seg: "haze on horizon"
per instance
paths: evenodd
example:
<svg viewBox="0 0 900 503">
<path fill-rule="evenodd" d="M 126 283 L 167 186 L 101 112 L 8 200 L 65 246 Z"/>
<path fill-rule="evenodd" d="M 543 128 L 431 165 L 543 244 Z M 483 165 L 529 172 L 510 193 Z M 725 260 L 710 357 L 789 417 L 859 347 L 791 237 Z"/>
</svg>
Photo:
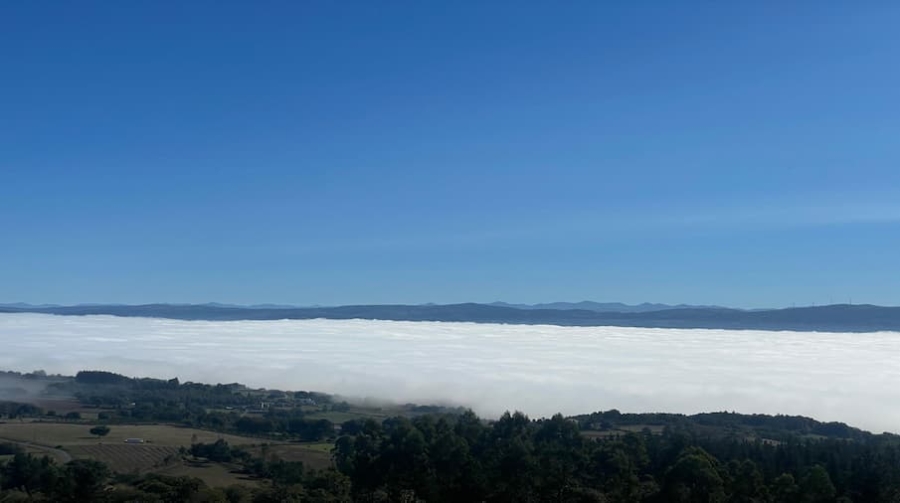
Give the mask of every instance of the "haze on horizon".
<svg viewBox="0 0 900 503">
<path fill-rule="evenodd" d="M 482 414 L 496 416 L 506 410 L 520 410 L 535 416 L 584 413 L 615 408 L 627 412 L 674 412 L 689 413 L 719 411 L 806 415 L 822 421 L 840 421 L 877 432 L 900 432 L 900 405 L 893 395 L 900 386 L 900 333 L 822 333 L 496 325 L 492 324 L 345 320 L 305 320 L 212 322 L 102 316 L 59 316 L 35 314 L 0 314 L 0 369 L 70 374 L 87 369 L 101 369 L 129 375 L 220 383 L 241 382 L 252 386 L 329 392 L 350 396 L 426 404 L 441 403 L 470 407 Z"/>
</svg>

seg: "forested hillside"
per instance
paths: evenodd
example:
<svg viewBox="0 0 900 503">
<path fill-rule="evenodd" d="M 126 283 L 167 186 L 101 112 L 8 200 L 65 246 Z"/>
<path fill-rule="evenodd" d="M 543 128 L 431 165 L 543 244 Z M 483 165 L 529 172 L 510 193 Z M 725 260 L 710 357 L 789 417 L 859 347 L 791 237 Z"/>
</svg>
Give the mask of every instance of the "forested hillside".
<svg viewBox="0 0 900 503">
<path fill-rule="evenodd" d="M 893 502 L 900 498 L 900 436 L 868 433 L 842 423 L 824 423 L 805 417 L 734 414 L 725 412 L 691 415 L 654 413 L 630 415 L 613 410 L 570 417 L 533 418 L 510 412 L 497 419 L 480 418 L 470 411 L 411 405 L 389 408 L 358 408 L 322 393 L 252 390 L 238 384 L 215 385 L 151 379 L 133 379 L 107 372 L 85 371 L 74 377 L 5 373 L 5 377 L 50 384 L 40 399 L 44 405 L 69 392 L 84 413 L 59 414 L 31 404 L 7 402 L 0 405 L 4 431 L 25 431 L 28 440 L 0 441 L 0 501 L 147 501 L 460 502 L 740 502 L 744 503 Z M 199 428 L 219 433 L 216 442 L 190 440 L 160 464 L 133 472 L 86 457 L 63 463 L 29 450 L 31 445 L 47 445 L 37 431 L 80 431 L 73 447 L 84 444 L 88 430 L 98 438 L 86 442 L 102 448 L 106 434 L 135 425 L 164 423 L 169 429 Z M 227 484 L 208 483 L 196 477 L 167 475 L 173 466 L 219 466 L 233 474 Z M 285 457 L 295 448 L 331 451 L 325 462 Z M 65 444 L 53 452 L 64 454 Z"/>
</svg>

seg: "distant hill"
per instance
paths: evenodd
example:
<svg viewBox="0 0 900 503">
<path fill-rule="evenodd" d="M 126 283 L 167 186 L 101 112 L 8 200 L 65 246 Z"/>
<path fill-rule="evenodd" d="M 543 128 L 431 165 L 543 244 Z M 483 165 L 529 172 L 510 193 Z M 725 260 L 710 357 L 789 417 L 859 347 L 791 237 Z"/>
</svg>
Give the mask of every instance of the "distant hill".
<svg viewBox="0 0 900 503">
<path fill-rule="evenodd" d="M 301 307 L 301 306 L 281 304 L 259 304 L 249 305 L 229 304 L 223 303 L 211 302 L 200 305 L 205 306 L 215 307 L 236 308 L 266 309 L 289 309 Z"/>
<path fill-rule="evenodd" d="M 331 307 L 277 308 L 226 307 L 210 305 L 174 305 L 168 304 L 37 307 L 0 307 L 0 312 L 13 313 L 29 312 L 63 315 L 108 315 L 132 317 L 151 317 L 190 320 L 262 320 L 291 319 L 368 319 L 406 321 L 427 321 L 553 325 L 568 326 L 609 326 L 663 328 L 746 329 L 843 332 L 900 331 L 900 307 L 840 304 L 827 306 L 750 311 L 734 309 L 697 307 L 641 312 L 601 312 L 584 309 L 525 309 L 494 305 L 469 303 L 446 305 L 364 305 Z"/>
<path fill-rule="evenodd" d="M 62 307 L 58 304 L 43 304 L 37 305 L 20 302 L 16 303 L 9 303 L 5 304 L 0 302 L 0 308 L 19 308 L 24 309 L 35 308 L 58 307 Z"/>
<path fill-rule="evenodd" d="M 588 301 L 583 301 L 579 302 L 561 302 L 530 304 L 513 304 L 502 302 L 495 302 L 488 305 L 503 307 L 508 307 L 520 309 L 542 309 L 565 310 L 586 310 L 598 312 L 645 312 L 675 309 L 718 308 L 723 308 L 719 306 L 690 305 L 684 304 L 673 305 L 654 303 L 644 303 L 632 305 L 617 302 L 603 303 Z"/>
<path fill-rule="evenodd" d="M 821 422 L 807 417 L 799 416 L 754 414 L 750 415 L 731 412 L 714 412 L 689 415 L 665 413 L 622 413 L 616 410 L 574 416 L 569 419 L 578 422 L 582 430 L 593 430 L 627 432 L 634 431 L 638 428 L 661 428 L 666 427 L 686 431 L 692 431 L 696 434 L 708 437 L 733 438 L 761 438 L 770 441 L 789 441 L 793 438 L 819 439 L 826 438 L 850 440 L 863 442 L 876 438 L 872 433 L 838 422 Z"/>
</svg>

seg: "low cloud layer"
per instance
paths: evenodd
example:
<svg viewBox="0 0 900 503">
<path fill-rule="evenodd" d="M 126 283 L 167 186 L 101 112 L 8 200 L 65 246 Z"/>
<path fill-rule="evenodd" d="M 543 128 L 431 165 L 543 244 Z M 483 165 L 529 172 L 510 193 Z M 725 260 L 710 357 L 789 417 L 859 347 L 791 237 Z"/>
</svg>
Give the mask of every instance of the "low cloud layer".
<svg viewBox="0 0 900 503">
<path fill-rule="evenodd" d="M 102 369 L 124 374 L 217 383 L 240 382 L 253 386 L 324 391 L 359 397 L 468 406 L 485 415 L 497 415 L 506 410 L 522 410 L 536 417 L 557 412 L 572 414 L 614 408 L 630 412 L 694 412 L 730 410 L 747 413 L 802 414 L 821 420 L 837 420 L 875 431 L 900 432 L 900 403 L 895 396 L 900 387 L 900 333 L 855 334 L 591 327 L 522 326 L 462 323 L 320 320 L 208 322 L 102 316 L 72 317 L 31 314 L 0 314 L 0 369 L 70 374 L 83 369 Z"/>
</svg>

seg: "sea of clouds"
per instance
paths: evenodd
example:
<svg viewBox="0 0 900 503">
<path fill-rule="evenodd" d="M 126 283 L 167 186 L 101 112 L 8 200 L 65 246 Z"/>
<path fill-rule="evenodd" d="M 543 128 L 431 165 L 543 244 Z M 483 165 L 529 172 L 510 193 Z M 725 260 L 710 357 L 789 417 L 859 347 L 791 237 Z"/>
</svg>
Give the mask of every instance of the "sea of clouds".
<svg viewBox="0 0 900 503">
<path fill-rule="evenodd" d="M 464 405 L 487 417 L 517 409 L 534 416 L 583 413 L 614 408 L 629 412 L 675 412 L 734 411 L 746 413 L 799 414 L 829 421 L 840 421 L 875 431 L 900 431 L 900 333 L 869 333 L 865 334 L 502 325 L 494 324 L 344 320 L 304 320 L 212 322 L 102 316 L 59 316 L 35 314 L 0 314 L 0 369 L 71 374 L 83 369 L 106 370 L 128 375 L 218 383 L 240 382 L 256 387 L 323 391 L 355 397 L 407 402 Z"/>
</svg>

